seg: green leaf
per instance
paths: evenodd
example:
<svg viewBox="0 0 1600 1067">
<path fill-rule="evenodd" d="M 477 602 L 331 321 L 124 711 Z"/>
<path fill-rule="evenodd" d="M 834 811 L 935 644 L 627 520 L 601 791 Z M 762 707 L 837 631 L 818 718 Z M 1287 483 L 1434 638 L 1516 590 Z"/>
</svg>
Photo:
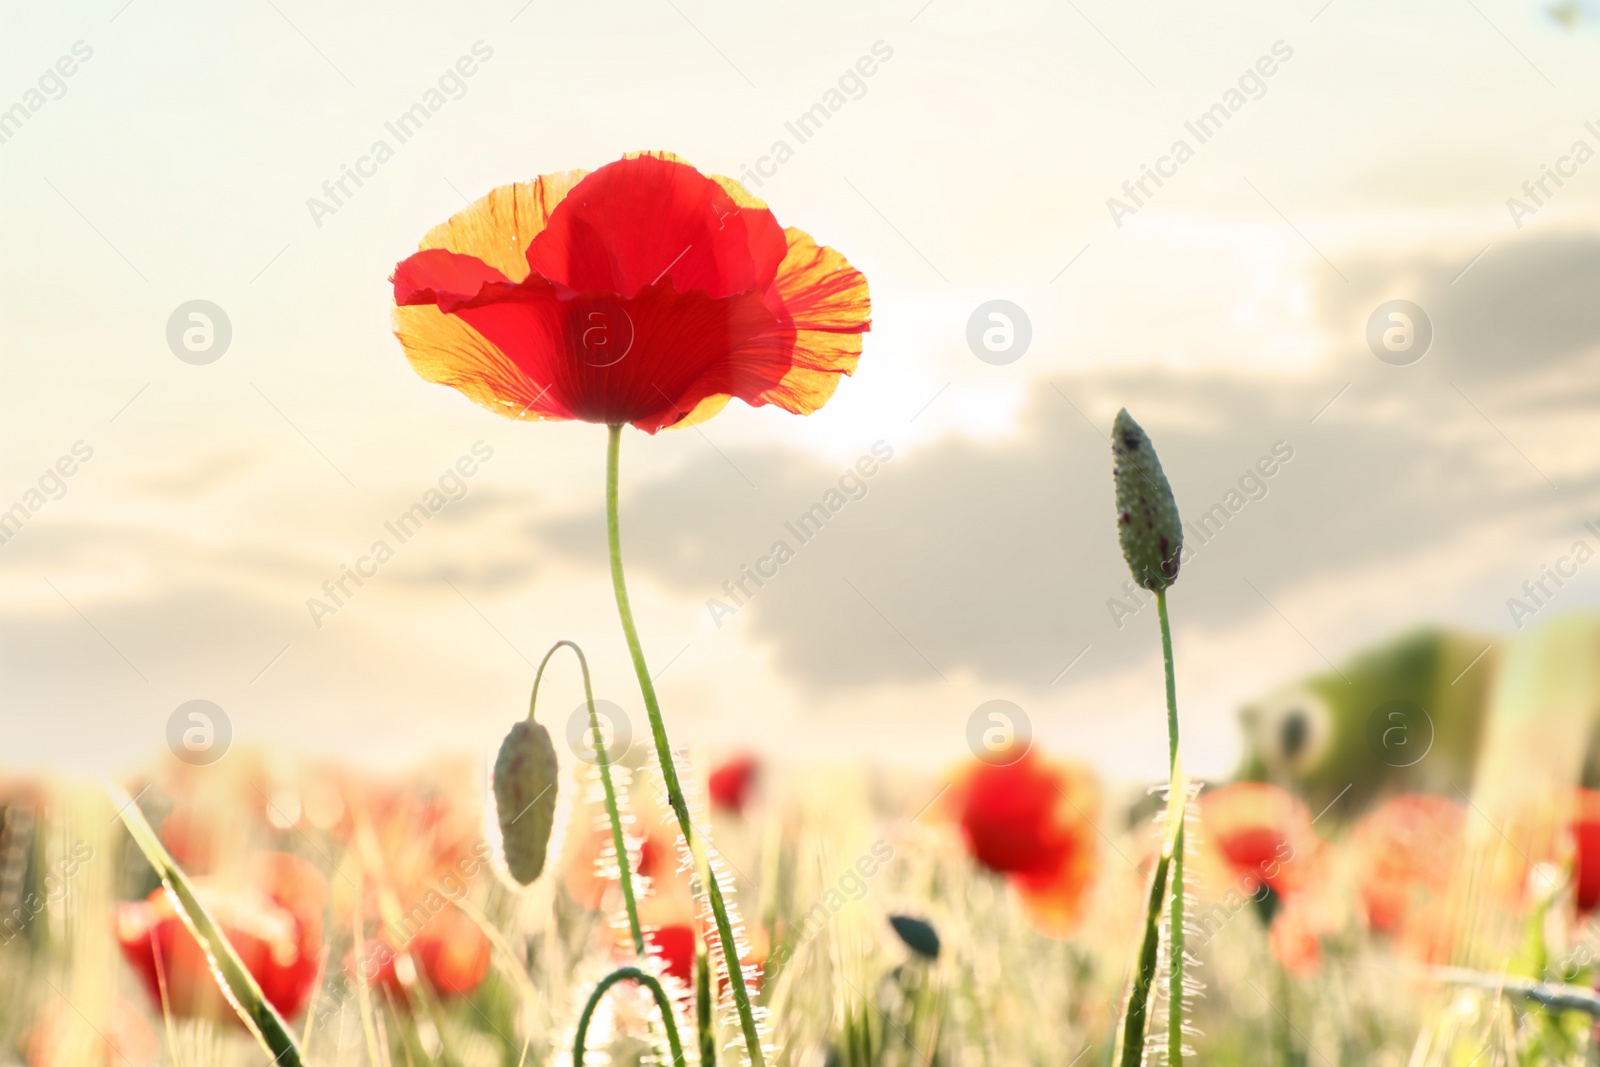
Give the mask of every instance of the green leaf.
<svg viewBox="0 0 1600 1067">
<path fill-rule="evenodd" d="M 262 990 L 199 897 L 185 873 L 171 857 L 133 799 L 114 787 L 110 795 L 126 828 L 170 895 L 177 915 L 206 955 L 219 989 L 245 1026 L 279 1067 L 302 1067 L 301 1053 L 281 1015 L 265 997 Z"/>
</svg>

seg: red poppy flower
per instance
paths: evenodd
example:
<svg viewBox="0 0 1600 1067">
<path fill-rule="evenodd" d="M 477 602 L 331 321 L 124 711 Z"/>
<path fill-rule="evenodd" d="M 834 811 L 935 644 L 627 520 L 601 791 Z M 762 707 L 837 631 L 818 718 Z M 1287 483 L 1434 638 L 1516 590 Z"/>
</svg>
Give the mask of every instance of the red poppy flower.
<svg viewBox="0 0 1600 1067">
<path fill-rule="evenodd" d="M 1203 793 L 1199 802 L 1204 833 L 1234 875 L 1245 880 L 1245 892 L 1253 894 L 1261 883 L 1284 897 L 1307 883 L 1318 844 L 1304 805 L 1279 787 L 1265 783 L 1243 782 L 1226 785 Z"/>
<path fill-rule="evenodd" d="M 296 857 L 274 854 L 266 858 L 254 885 L 232 886 L 205 879 L 194 880 L 196 892 L 268 1000 L 286 1019 L 299 1013 L 307 1002 L 323 960 L 320 905 L 326 898 L 325 882 L 309 865 Z M 175 1016 L 186 1017 L 236 1018 L 226 1006 L 202 949 L 182 921 L 165 889 L 157 889 L 144 901 L 118 905 L 115 931 L 124 956 L 140 977 L 158 1011 L 162 1009 L 164 983 L 166 1004 Z"/>
<path fill-rule="evenodd" d="M 1573 839 L 1574 897 L 1579 914 L 1586 914 L 1600 905 L 1600 792 L 1580 788 L 1576 793 L 1570 831 Z"/>
<path fill-rule="evenodd" d="M 1404 795 L 1393 798 L 1366 815 L 1354 829 L 1351 840 L 1358 894 L 1371 929 L 1386 934 L 1401 934 L 1448 890 L 1462 843 L 1466 811 L 1458 804 L 1440 796 Z"/>
<path fill-rule="evenodd" d="M 970 854 L 981 865 L 1008 878 L 1017 889 L 1040 931 L 1059 936 L 1071 931 L 1080 916 L 1083 897 L 1095 871 L 1096 833 L 1092 819 L 1098 808 L 1098 788 L 1088 772 L 1073 765 L 1051 761 L 1031 749 L 1005 766 L 977 762 L 952 789 L 951 802 Z"/>
<path fill-rule="evenodd" d="M 396 334 L 418 373 L 508 417 L 632 424 L 648 432 L 713 415 L 733 396 L 755 406 L 771 403 L 801 415 L 818 409 L 856 365 L 871 311 L 866 281 L 838 252 L 817 245 L 804 231 L 781 228 L 765 205 L 730 179 L 706 176 L 668 153 L 630 155 L 588 174 L 575 170 L 498 188 L 433 230 L 393 274 Z"/>
<path fill-rule="evenodd" d="M 437 995 L 468 995 L 484 981 L 491 968 L 492 944 L 481 928 L 453 905 L 442 910 L 425 924 L 405 947 L 421 977 Z M 371 983 L 381 985 L 394 997 L 404 1000 L 406 993 L 397 973 L 398 953 L 384 942 L 369 943 L 366 957 L 355 969 L 359 978 L 366 968 Z"/>
<path fill-rule="evenodd" d="M 741 755 L 731 759 L 716 768 L 709 776 L 708 787 L 711 802 L 714 807 L 737 814 L 742 813 L 758 777 L 760 763 L 751 755 Z"/>
</svg>

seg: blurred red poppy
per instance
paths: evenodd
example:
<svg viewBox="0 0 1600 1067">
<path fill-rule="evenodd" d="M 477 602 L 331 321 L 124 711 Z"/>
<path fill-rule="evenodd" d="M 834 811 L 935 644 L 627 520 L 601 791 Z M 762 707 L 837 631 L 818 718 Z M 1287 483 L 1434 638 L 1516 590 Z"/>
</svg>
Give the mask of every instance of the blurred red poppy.
<svg viewBox="0 0 1600 1067">
<path fill-rule="evenodd" d="M 765 205 L 730 179 L 705 175 L 668 153 L 635 153 L 588 174 L 573 170 L 498 188 L 430 232 L 393 274 L 396 333 L 417 373 L 508 417 L 632 424 L 648 432 L 713 416 L 731 397 L 805 414 L 818 409 L 859 360 L 862 333 L 871 328 L 867 282 L 838 252 L 819 246 L 802 230 L 781 228 Z"/>
<path fill-rule="evenodd" d="M 1245 894 L 1254 894 L 1263 883 L 1280 896 L 1289 895 L 1308 882 L 1317 841 L 1304 804 L 1280 788 L 1267 783 L 1239 782 L 1204 791 L 1199 802 L 1204 837 L 1213 846 L 1234 875 L 1245 880 Z"/>
<path fill-rule="evenodd" d="M 493 946 L 482 929 L 458 909 L 452 906 L 443 909 L 423 926 L 405 947 L 421 978 L 435 994 L 443 996 L 464 996 L 475 990 L 488 977 Z M 384 941 L 369 942 L 367 953 L 357 969 L 358 977 L 364 969 L 372 976 L 366 980 L 383 986 L 393 997 L 405 998 L 405 991 L 397 973 L 398 952 Z"/>
<path fill-rule="evenodd" d="M 1443 797 L 1423 795 L 1401 795 L 1385 802 L 1362 819 L 1352 833 L 1350 851 L 1354 861 L 1358 896 L 1370 927 L 1382 934 L 1401 934 L 1448 891 L 1460 851 L 1465 820 L 1465 808 Z"/>
<path fill-rule="evenodd" d="M 694 986 L 694 970 L 696 954 L 696 937 L 694 927 L 689 923 L 676 923 L 653 928 L 647 935 L 650 954 L 659 960 L 664 971 L 690 987 Z"/>
<path fill-rule="evenodd" d="M 324 952 L 321 940 L 321 908 L 326 899 L 326 881 L 304 860 L 284 854 L 267 854 L 256 863 L 252 882 L 242 885 L 225 885 L 209 879 L 195 879 L 195 890 L 268 1000 L 286 1019 L 301 1012 L 319 974 Z M 202 949 L 182 921 L 165 889 L 156 889 L 145 901 L 119 904 L 116 915 L 116 934 L 124 956 L 143 982 L 158 1012 L 164 1002 L 176 1017 L 236 1018 L 225 1004 Z"/>
<path fill-rule="evenodd" d="M 1008 764 L 976 763 L 951 787 L 950 803 L 971 856 L 981 865 L 1007 878 L 1020 894 L 1037 928 L 1058 937 L 1071 931 L 1081 916 L 1084 894 L 1094 874 L 1097 851 L 1093 819 L 1099 808 L 1098 787 L 1090 772 L 1074 765 L 1052 761 L 1030 749 Z"/>
<path fill-rule="evenodd" d="M 755 757 L 750 755 L 741 755 L 730 759 L 713 770 L 709 776 L 708 787 L 711 802 L 714 807 L 736 814 L 742 813 L 758 778 L 759 764 Z"/>
<path fill-rule="evenodd" d="M 1322 957 L 1321 935 L 1331 929 L 1330 910 L 1320 890 L 1325 885 L 1324 850 L 1302 802 L 1280 788 L 1267 783 L 1241 782 L 1206 790 L 1199 799 L 1201 822 L 1199 829 L 1212 863 L 1219 864 L 1237 883 L 1230 892 L 1251 900 L 1261 921 L 1268 925 L 1269 945 L 1275 959 L 1290 973 L 1309 974 L 1319 968 Z"/>
<path fill-rule="evenodd" d="M 648 942 L 648 954 L 659 962 L 663 972 L 676 978 L 690 988 L 694 987 L 696 958 L 701 946 L 715 940 L 715 925 L 701 914 L 693 899 L 686 894 L 673 892 L 663 896 L 651 895 L 639 901 L 639 914 Z M 764 963 L 767 957 L 766 933 L 758 925 L 745 927 L 746 952 L 742 959 L 744 965 Z M 616 927 L 616 947 L 624 954 L 631 954 L 631 940 L 626 930 Z M 761 989 L 762 975 L 759 970 L 747 981 L 752 991 Z M 719 992 L 723 986 L 719 976 L 716 983 Z"/>
<path fill-rule="evenodd" d="M 1574 803 L 1574 812 L 1570 826 L 1574 849 L 1573 872 L 1575 904 L 1579 914 L 1587 914 L 1600 904 L 1600 792 L 1587 789 L 1577 789 Z"/>
</svg>

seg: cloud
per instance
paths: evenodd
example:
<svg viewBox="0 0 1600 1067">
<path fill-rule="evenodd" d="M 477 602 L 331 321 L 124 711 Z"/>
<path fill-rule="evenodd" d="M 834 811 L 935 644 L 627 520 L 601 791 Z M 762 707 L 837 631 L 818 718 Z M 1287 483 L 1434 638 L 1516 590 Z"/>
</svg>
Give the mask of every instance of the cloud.
<svg viewBox="0 0 1600 1067">
<path fill-rule="evenodd" d="M 1433 322 L 1435 337 L 1429 355 L 1417 365 L 1421 378 L 1458 380 L 1463 386 L 1496 385 L 1510 398 L 1538 403 L 1553 401 L 1552 393 L 1563 393 L 1570 404 L 1574 388 L 1585 402 L 1595 398 L 1596 358 L 1600 350 L 1600 235 L 1577 232 L 1550 236 L 1526 236 L 1489 244 L 1474 261 L 1472 251 L 1449 258 L 1414 254 L 1361 260 L 1345 270 L 1351 281 L 1325 280 L 1319 294 L 1325 328 L 1337 337 L 1359 337 L 1373 308 L 1392 298 L 1410 298 L 1423 307 Z"/>
<path fill-rule="evenodd" d="M 1558 493 L 1457 393 L 1430 378 L 1388 366 L 1363 353 L 1341 360 L 1349 379 L 1326 373 L 1280 380 L 1224 374 L 1091 374 L 1034 385 L 1014 439 L 980 445 L 956 438 L 895 458 L 817 535 L 802 546 L 785 527 L 833 485 L 840 472 L 804 457 L 767 449 L 712 451 L 662 479 L 624 490 L 624 550 L 633 568 L 692 602 L 727 597 L 723 585 L 780 539 L 792 543 L 797 555 L 725 622 L 771 650 L 781 672 L 812 687 L 927 682 L 965 672 L 983 681 L 1043 688 L 1087 645 L 1093 644 L 1076 677 L 1126 668 L 1149 654 L 1148 634 L 1135 625 L 1119 629 L 1107 604 L 1128 576 L 1116 546 L 1107 431 L 1114 408 L 1125 403 L 1150 431 L 1172 478 L 1195 552 L 1175 591 L 1188 622 L 1226 629 L 1271 611 L 1285 591 L 1411 557 L 1424 561 L 1436 547 L 1514 515 L 1531 536 L 1573 528 L 1600 497 L 1594 465 Z M 601 568 L 597 509 L 530 527 L 543 548 L 574 561 Z M 1396 629 L 1429 612 L 1402 599 L 1386 607 Z M 1269 480 L 1248 477 L 1275 448 L 1293 452 Z M 1206 535 L 1195 536 L 1194 525 L 1211 512 Z"/>
</svg>

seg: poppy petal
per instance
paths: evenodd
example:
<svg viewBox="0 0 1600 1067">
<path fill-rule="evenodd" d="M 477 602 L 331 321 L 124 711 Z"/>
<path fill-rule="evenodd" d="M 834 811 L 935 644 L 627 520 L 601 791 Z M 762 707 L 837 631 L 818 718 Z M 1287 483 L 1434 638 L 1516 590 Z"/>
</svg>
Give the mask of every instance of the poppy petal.
<svg viewBox="0 0 1600 1067">
<path fill-rule="evenodd" d="M 431 304 L 396 308 L 393 314 L 393 329 L 416 373 L 426 381 L 455 388 L 475 403 L 507 417 L 529 420 L 561 419 L 571 417 L 547 408 L 541 404 L 547 392 L 546 384 L 530 380 L 513 359 L 461 318 L 441 311 Z"/>
<path fill-rule="evenodd" d="M 629 422 L 650 433 L 684 420 L 706 399 L 728 394 L 758 405 L 764 392 L 778 385 L 790 366 L 779 350 L 740 340 L 775 337 L 781 332 L 758 293 L 716 300 L 701 292 L 681 293 L 665 284 L 644 288 L 633 300 L 622 301 L 603 293 L 570 294 L 535 276 L 512 292 L 486 294 L 484 299 L 455 313 L 507 356 L 529 389 L 548 388 L 538 406 L 553 417 L 609 423 Z"/>
<path fill-rule="evenodd" d="M 529 272 L 527 250 L 534 237 L 544 229 L 554 208 L 587 173 L 581 169 L 539 176 L 536 180 L 500 186 L 428 232 L 419 245 L 419 250 L 440 249 L 473 256 L 498 270 L 513 282 L 521 282 Z"/>
<path fill-rule="evenodd" d="M 854 373 L 863 347 L 861 333 L 870 330 L 870 295 L 865 277 L 834 249 L 819 245 L 805 232 L 791 227 L 784 232 L 789 243 L 787 253 L 768 292 L 768 303 L 780 320 L 778 328 L 756 348 L 787 349 L 782 358 L 791 364 L 775 386 L 762 392 L 757 399 L 742 398 L 755 405 L 770 403 L 792 413 L 808 414 L 822 407 L 834 392 L 842 376 Z M 692 426 L 718 413 L 730 398 L 724 396 L 707 400 L 675 426 Z M 734 182 L 717 179 L 738 189 Z"/>
<path fill-rule="evenodd" d="M 788 360 L 793 364 L 777 387 L 762 396 L 762 400 L 794 413 L 808 414 L 820 408 L 832 395 L 842 376 L 854 373 L 862 350 L 862 334 L 870 329 L 870 296 L 866 278 L 832 248 L 817 245 L 809 235 L 793 227 L 786 231 L 789 244 L 772 291 L 781 307 L 780 318 L 794 328 Z"/>
<path fill-rule="evenodd" d="M 481 294 L 485 288 L 496 285 L 508 286 L 511 282 L 502 272 L 473 256 L 437 249 L 419 252 L 401 262 L 393 274 L 394 299 L 397 306 L 435 304 L 445 311 L 450 311 Z"/>
<path fill-rule="evenodd" d="M 552 212 L 548 225 L 534 238 L 526 256 L 533 272 L 578 291 L 609 291 L 630 299 L 645 287 L 667 281 L 679 292 L 700 290 L 715 298 L 768 287 L 787 251 L 786 237 L 768 209 L 741 206 L 720 183 L 673 157 L 642 153 L 602 167 L 582 179 Z"/>
<path fill-rule="evenodd" d="M 663 428 L 672 429 L 689 428 L 704 422 L 718 414 L 724 409 L 732 398 L 729 394 L 719 394 L 707 397 L 696 405 L 680 420 Z"/>
</svg>

